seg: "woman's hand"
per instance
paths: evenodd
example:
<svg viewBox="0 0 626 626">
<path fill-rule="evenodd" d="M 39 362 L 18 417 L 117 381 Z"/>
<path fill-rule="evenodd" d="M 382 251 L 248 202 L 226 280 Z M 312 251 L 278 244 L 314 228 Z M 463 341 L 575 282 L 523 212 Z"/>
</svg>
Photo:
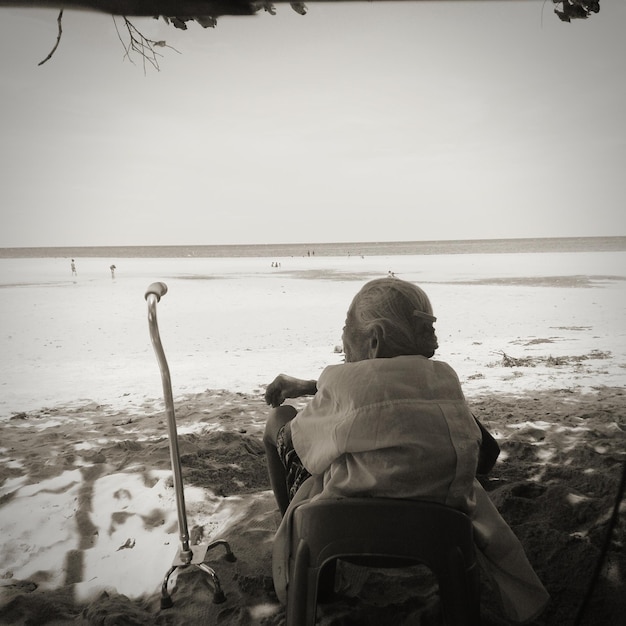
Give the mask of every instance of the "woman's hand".
<svg viewBox="0 0 626 626">
<path fill-rule="evenodd" d="M 267 387 L 265 395 L 265 400 L 267 404 L 273 407 L 278 407 L 288 398 L 295 398 L 307 395 L 314 395 L 317 390 L 317 381 L 300 379 L 283 374 L 279 374 Z"/>
</svg>

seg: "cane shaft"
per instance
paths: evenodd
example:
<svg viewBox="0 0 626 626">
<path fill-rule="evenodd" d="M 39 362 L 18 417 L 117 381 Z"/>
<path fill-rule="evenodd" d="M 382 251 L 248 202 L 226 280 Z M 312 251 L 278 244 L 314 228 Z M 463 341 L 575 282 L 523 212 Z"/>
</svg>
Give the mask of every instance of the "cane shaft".
<svg viewBox="0 0 626 626">
<path fill-rule="evenodd" d="M 160 338 L 157 319 L 156 307 L 160 294 L 148 292 L 146 296 L 148 307 L 148 316 L 151 341 L 159 364 L 166 410 L 170 455 L 176 499 L 180 540 L 182 549 L 181 560 L 186 561 L 191 561 L 192 555 L 189 545 L 189 535 L 186 514 L 183 483 L 174 406 L 170 373 Z"/>
</svg>

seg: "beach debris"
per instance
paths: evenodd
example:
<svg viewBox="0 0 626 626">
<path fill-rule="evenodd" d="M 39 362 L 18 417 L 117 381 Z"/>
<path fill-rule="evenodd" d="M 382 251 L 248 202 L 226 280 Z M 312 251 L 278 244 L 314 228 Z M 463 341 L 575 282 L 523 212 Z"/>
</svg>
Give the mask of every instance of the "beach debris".
<svg viewBox="0 0 626 626">
<path fill-rule="evenodd" d="M 114 445 L 122 450 L 135 452 L 142 449 L 142 444 L 133 440 L 125 439 L 118 442 Z"/>
<path fill-rule="evenodd" d="M 120 489 L 119 489 L 113 493 L 113 497 L 118 500 L 131 500 L 132 496 L 131 492 L 127 489 L 122 488 Z"/>
<path fill-rule="evenodd" d="M 252 437 L 248 437 L 243 439 L 243 446 L 246 452 L 253 455 L 265 455 L 265 449 L 262 443 L 257 439 Z"/>
<path fill-rule="evenodd" d="M 521 345 L 526 345 L 526 346 L 543 344 L 548 343 L 554 343 L 554 339 L 550 338 L 536 338 L 527 341 Z M 512 342 L 515 343 L 519 343 L 517 342 Z"/>
<path fill-rule="evenodd" d="M 197 524 L 191 528 L 190 533 L 190 543 L 193 545 L 198 545 L 204 540 L 205 536 L 205 527 Z"/>
<path fill-rule="evenodd" d="M 119 551 L 123 549 L 130 549 L 134 548 L 136 543 L 135 539 L 128 538 L 125 543 L 118 547 L 117 551 Z"/>
<path fill-rule="evenodd" d="M 550 328 L 561 330 L 583 331 L 588 331 L 592 330 L 592 326 L 554 326 Z"/>
<path fill-rule="evenodd" d="M 128 417 L 122 421 L 114 422 L 113 423 L 114 426 L 118 426 L 129 425 L 133 423 L 133 419 L 132 417 Z"/>
<path fill-rule="evenodd" d="M 479 372 L 468 376 L 467 377 L 468 380 L 476 380 L 483 379 L 485 378 L 484 374 Z"/>
<path fill-rule="evenodd" d="M 531 357 L 516 358 L 506 354 L 504 351 L 499 351 L 496 353 L 501 354 L 502 358 L 502 365 L 505 367 L 534 367 L 536 363 L 532 362 L 535 360 Z"/>
<path fill-rule="evenodd" d="M 517 357 L 513 357 L 507 354 L 503 351 L 497 351 L 496 354 L 501 354 L 501 365 L 505 367 L 534 367 L 538 365 L 544 365 L 553 367 L 580 363 L 589 360 L 603 360 L 611 358 L 611 352 L 607 351 L 593 350 L 589 353 L 584 355 L 564 356 L 556 356 Z"/>
<path fill-rule="evenodd" d="M 11 577 L 5 579 L 0 579 L 0 592 L 4 590 L 9 590 L 14 592 L 23 593 L 30 593 L 34 591 L 38 588 L 38 585 L 34 582 L 27 580 L 18 580 Z"/>
</svg>

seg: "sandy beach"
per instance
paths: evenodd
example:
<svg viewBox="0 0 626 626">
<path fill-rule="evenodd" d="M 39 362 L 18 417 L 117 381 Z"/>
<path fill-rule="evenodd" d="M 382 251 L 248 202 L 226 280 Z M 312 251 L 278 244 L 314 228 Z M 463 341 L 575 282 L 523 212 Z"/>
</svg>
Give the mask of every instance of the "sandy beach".
<svg viewBox="0 0 626 626">
<path fill-rule="evenodd" d="M 364 281 L 392 273 L 421 285 L 432 299 L 440 348 L 436 356 L 456 369 L 473 411 L 498 439 L 503 452 L 485 487 L 519 538 L 553 599 L 536 626 L 572 624 L 600 552 L 626 454 L 626 252 L 349 257 L 122 259 L 76 258 L 77 276 L 71 276 L 69 258 L 0 259 L 0 429 L 0 624 L 283 624 L 284 612 L 273 593 L 271 574 L 271 541 L 280 519 L 269 488 L 260 438 L 265 421 L 264 386 L 281 372 L 312 379 L 328 364 L 341 362 L 341 330 L 349 301 Z M 227 602 L 214 605 L 206 575 L 195 567 L 182 570 L 172 581 L 174 607 L 160 610 L 160 583 L 178 551 L 178 531 L 160 375 L 148 332 L 145 289 L 158 279 L 170 289 L 157 308 L 161 336 L 172 375 L 189 521 L 193 542 L 228 539 L 238 560 L 230 564 L 216 549 L 208 560 L 219 574 Z M 438 624 L 436 589 L 430 579 L 414 569 L 404 572 L 370 571 L 357 595 L 320 608 L 321 624 Z M 626 609 L 625 505 L 583 624 L 618 624 Z M 486 583 L 482 602 L 485 625 L 506 625 Z"/>
</svg>

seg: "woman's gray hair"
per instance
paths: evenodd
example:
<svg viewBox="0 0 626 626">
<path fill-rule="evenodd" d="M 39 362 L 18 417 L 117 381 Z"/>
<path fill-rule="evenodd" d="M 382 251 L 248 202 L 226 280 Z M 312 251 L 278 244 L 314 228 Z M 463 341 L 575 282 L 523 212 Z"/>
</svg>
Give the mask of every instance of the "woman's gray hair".
<svg viewBox="0 0 626 626">
<path fill-rule="evenodd" d="M 437 340 L 433 326 L 435 319 L 430 301 L 424 290 L 414 284 L 394 277 L 372 280 L 364 285 L 354 298 L 348 310 L 348 317 L 355 326 L 356 333 L 369 333 L 379 326 L 382 336 L 381 356 L 386 357 L 405 355 L 421 355 L 430 358 L 438 347 Z"/>
</svg>

